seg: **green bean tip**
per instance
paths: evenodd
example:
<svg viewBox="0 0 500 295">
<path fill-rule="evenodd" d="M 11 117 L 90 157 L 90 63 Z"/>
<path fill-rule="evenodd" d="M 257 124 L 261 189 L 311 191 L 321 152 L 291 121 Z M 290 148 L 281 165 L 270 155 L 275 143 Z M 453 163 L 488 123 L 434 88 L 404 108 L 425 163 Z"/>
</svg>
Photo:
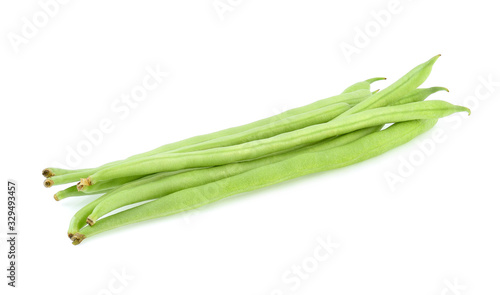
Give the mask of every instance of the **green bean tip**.
<svg viewBox="0 0 500 295">
<path fill-rule="evenodd" d="M 60 200 L 57 195 L 57 194 L 58 193 L 54 194 L 54 198 L 57 202 L 58 201 Z"/>
<path fill-rule="evenodd" d="M 469 117 L 471 114 L 471 110 L 469 108 L 462 106 L 456 106 L 456 112 L 467 112 L 468 114 Z"/>
<path fill-rule="evenodd" d="M 439 57 L 441 57 L 441 54 L 439 54 L 435 56 L 430 59 L 427 63 L 430 63 L 432 65 L 436 62 Z"/>
<path fill-rule="evenodd" d="M 374 77 L 376 78 L 367 79 L 366 82 L 370 83 L 370 84 L 374 82 L 382 80 L 386 80 L 388 78 L 382 77 Z"/>
<path fill-rule="evenodd" d="M 54 183 L 54 181 L 50 179 L 45 179 L 43 184 L 44 184 L 45 187 L 50 188 Z"/>
<path fill-rule="evenodd" d="M 448 88 L 444 87 L 430 87 L 432 88 L 428 88 L 434 92 L 443 91 L 450 92 Z"/>
</svg>

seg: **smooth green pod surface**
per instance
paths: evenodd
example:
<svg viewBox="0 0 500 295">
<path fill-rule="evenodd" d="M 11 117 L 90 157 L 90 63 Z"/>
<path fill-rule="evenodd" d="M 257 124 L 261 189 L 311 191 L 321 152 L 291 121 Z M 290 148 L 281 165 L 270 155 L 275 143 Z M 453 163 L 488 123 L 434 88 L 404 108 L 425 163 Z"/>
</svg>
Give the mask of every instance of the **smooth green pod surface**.
<svg viewBox="0 0 500 295">
<path fill-rule="evenodd" d="M 261 167 L 230 177 L 203 185 L 180 191 L 134 208 L 104 218 L 91 227 L 85 227 L 72 238 L 74 244 L 78 244 L 84 239 L 111 229 L 129 224 L 174 214 L 199 207 L 239 193 L 250 191 L 305 175 L 346 166 L 377 156 L 395 147 L 405 143 L 434 126 L 437 120 L 433 119 L 430 120 L 420 120 L 397 123 L 384 130 L 370 134 L 346 145 L 322 151 L 305 153 L 277 163 Z"/>
<path fill-rule="evenodd" d="M 406 74 L 401 78 L 386 88 L 373 95 L 368 99 L 361 102 L 337 118 L 337 119 L 366 110 L 390 105 L 400 99 L 419 86 L 426 80 L 430 73 L 434 64 L 441 55 L 437 55 L 426 62 L 419 65 Z"/>
<path fill-rule="evenodd" d="M 86 195 L 86 194 L 78 190 L 76 185 L 73 185 L 63 190 L 59 191 L 54 195 L 54 199 L 57 201 L 68 198 L 69 197 L 83 196 Z"/>
<path fill-rule="evenodd" d="M 195 174 L 190 171 L 179 173 L 179 177 L 174 177 L 175 175 L 170 172 L 160 173 L 134 181 L 128 183 L 104 195 L 83 207 L 72 218 L 69 226 L 68 233 L 70 237 L 84 226 L 88 217 L 91 213 L 108 212 L 126 205 L 149 200 L 166 195 L 179 189 L 194 187 L 201 182 L 208 183 L 222 173 L 220 169 L 228 169 L 221 174 L 225 176 L 232 174 L 236 174 L 237 170 L 229 166 L 234 164 L 192 171 L 201 171 Z M 351 142 L 375 131 L 379 130 L 383 126 L 377 126 L 360 130 L 335 138 L 326 140 L 310 146 L 305 147 L 299 150 L 295 150 L 288 153 L 255 160 L 258 164 L 262 165 L 278 161 L 306 151 L 322 150 L 326 147 L 333 147 L 343 145 Z M 254 164 L 244 166 L 247 170 L 256 167 Z M 138 188 L 146 188 L 147 192 L 139 189 Z M 93 212 L 98 205 L 100 209 Z M 213 170 L 217 170 L 214 176 Z"/>
<path fill-rule="evenodd" d="M 176 142 L 164 145 L 160 147 L 150 151 L 132 156 L 124 160 L 115 161 L 96 168 L 76 170 L 72 172 L 61 175 L 54 176 L 44 181 L 44 186 L 49 187 L 56 185 L 64 184 L 78 181 L 82 178 L 86 178 L 90 175 L 95 173 L 102 169 L 126 163 L 129 161 L 139 159 L 150 156 L 201 143 L 206 141 L 236 134 L 247 131 L 251 129 L 267 125 L 283 119 L 298 115 L 334 104 L 341 103 L 356 104 L 371 96 L 371 92 L 365 88 L 359 90 L 334 96 L 313 102 L 311 104 L 289 110 L 277 115 L 263 119 L 244 125 L 230 128 L 204 135 L 200 135 Z"/>
<path fill-rule="evenodd" d="M 340 102 L 326 106 L 303 113 L 285 118 L 269 124 L 244 131 L 235 134 L 217 138 L 170 151 L 176 153 L 194 151 L 205 150 L 213 148 L 229 146 L 271 137 L 280 134 L 300 129 L 309 126 L 328 122 L 349 109 L 350 109 L 350 105 L 344 102 Z"/>
<path fill-rule="evenodd" d="M 377 77 L 375 78 L 367 79 L 367 80 L 356 83 L 346 88 L 342 93 L 347 93 L 352 92 L 363 89 L 368 90 L 370 90 L 371 84 L 374 82 L 382 80 L 386 80 L 386 78 L 381 77 Z"/>
<path fill-rule="evenodd" d="M 376 131 L 380 130 L 383 126 L 376 126 L 355 131 L 345 135 L 325 140 L 316 144 L 285 153 L 249 161 L 229 164 L 215 167 L 184 172 L 174 175 L 163 173 L 154 174 L 149 182 L 136 181 L 135 184 L 128 189 L 111 192 L 107 198 L 100 201 L 88 217 L 87 222 L 92 225 L 99 218 L 112 211 L 127 205 L 154 199 L 167 195 L 174 192 L 215 181 L 245 172 L 253 169 L 285 160 L 300 154 L 324 150 L 339 146 L 344 145 Z"/>
<path fill-rule="evenodd" d="M 391 105 L 399 105 L 416 102 L 422 101 L 424 100 L 431 95 L 439 91 L 445 91 L 449 92 L 450 91 L 446 88 L 442 87 L 432 87 L 428 88 L 418 88 L 410 92 L 409 94 L 398 100 L 394 103 Z"/>
<path fill-rule="evenodd" d="M 368 110 L 339 119 L 337 118 L 329 122 L 307 127 L 291 132 L 281 134 L 273 137 L 232 146 L 192 152 L 174 154 L 170 153 L 164 153 L 104 169 L 90 176 L 88 180 L 91 184 L 110 179 L 136 175 L 146 175 L 160 172 L 227 164 L 228 163 L 253 159 L 302 145 L 309 144 L 364 128 L 390 123 L 421 119 L 433 119 L 443 117 L 456 112 L 466 111 L 471 112 L 467 108 L 453 105 L 443 101 L 433 100 L 395 106 L 384 107 Z"/>
</svg>

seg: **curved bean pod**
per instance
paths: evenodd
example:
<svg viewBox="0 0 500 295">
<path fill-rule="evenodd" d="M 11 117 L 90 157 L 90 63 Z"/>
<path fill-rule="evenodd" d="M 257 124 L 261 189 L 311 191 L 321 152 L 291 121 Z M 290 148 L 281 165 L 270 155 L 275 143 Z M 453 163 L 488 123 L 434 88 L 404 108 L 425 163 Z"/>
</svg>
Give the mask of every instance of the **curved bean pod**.
<svg viewBox="0 0 500 295">
<path fill-rule="evenodd" d="M 432 87 L 428 88 L 418 88 L 412 91 L 407 95 L 394 103 L 391 105 L 398 105 L 416 102 L 422 101 L 432 94 L 433 94 L 439 91 L 445 91 L 449 92 L 450 91 L 446 88 L 442 87 Z"/>
<path fill-rule="evenodd" d="M 62 169 L 63 168 L 48 167 L 50 168 L 46 168 L 42 171 L 42 175 L 47 178 L 53 177 L 53 176 L 66 174 L 73 173 L 76 171 L 80 171 L 81 170 Z"/>
<path fill-rule="evenodd" d="M 208 134 L 193 137 L 176 142 L 164 145 L 156 149 L 143 153 L 132 156 L 126 159 L 109 163 L 96 168 L 79 170 L 73 173 L 69 173 L 61 175 L 56 175 L 45 180 L 43 185 L 46 187 L 79 181 L 81 178 L 85 178 L 103 169 L 126 163 L 129 161 L 146 157 L 174 150 L 180 148 L 197 144 L 213 139 L 236 134 L 258 127 L 264 126 L 283 119 L 305 113 L 309 111 L 313 110 L 334 104 L 341 103 L 356 104 L 371 96 L 371 91 L 364 89 L 353 91 L 353 92 L 342 94 L 317 101 L 308 105 L 289 110 L 277 115 L 263 119 L 244 125 L 223 130 Z"/>
<path fill-rule="evenodd" d="M 96 184 L 95 186 L 82 186 L 80 182 L 76 185 L 71 186 L 65 189 L 58 192 L 54 195 L 54 199 L 57 201 L 70 197 L 88 196 L 94 194 L 100 194 L 108 192 L 115 188 L 123 185 L 130 182 L 145 177 L 137 176 L 133 176 L 131 177 L 127 177 L 114 179 Z M 77 189 L 80 187 L 81 190 Z"/>
<path fill-rule="evenodd" d="M 355 91 L 362 89 L 370 90 L 371 83 L 382 80 L 386 80 L 386 78 L 381 77 L 377 77 L 375 78 L 367 79 L 367 80 L 356 83 L 346 88 L 342 93 L 347 93 Z"/>
<path fill-rule="evenodd" d="M 373 95 L 368 99 L 361 102 L 337 118 L 337 120 L 343 117 L 363 111 L 393 104 L 396 101 L 405 96 L 409 92 L 415 89 L 419 86 L 426 80 L 430 73 L 434 64 L 441 55 L 437 55 L 426 62 L 419 65 L 406 74 L 401 78 L 386 88 Z"/>
<path fill-rule="evenodd" d="M 254 128 L 232 135 L 217 138 L 200 143 L 188 146 L 171 151 L 171 152 L 176 153 L 194 151 L 205 150 L 213 148 L 229 146 L 257 140 L 271 137 L 280 134 L 327 122 L 348 110 L 351 106 L 346 103 L 342 102 L 325 106 L 314 110 L 285 118 L 281 120 L 262 126 Z"/>
<path fill-rule="evenodd" d="M 178 142 L 168 144 L 148 152 L 129 157 L 127 160 L 132 160 L 162 153 L 166 151 L 171 151 L 182 147 L 191 145 L 216 138 L 224 136 L 236 134 L 253 128 L 263 126 L 288 117 L 300 114 L 332 104 L 341 103 L 355 104 L 367 98 L 371 97 L 371 92 L 368 90 L 360 90 L 348 93 L 342 94 L 319 100 L 307 105 L 289 110 L 274 116 L 263 119 L 247 124 L 226 129 L 219 131 L 182 140 Z"/>
<path fill-rule="evenodd" d="M 191 177 L 192 182 L 185 183 L 185 188 L 194 187 L 196 183 L 200 183 L 201 178 L 204 182 L 209 182 L 214 176 L 210 175 L 214 169 L 220 170 L 230 165 L 228 165 L 204 169 L 196 170 L 192 171 L 201 171 L 195 175 L 191 171 L 180 173 L 178 178 L 170 172 L 160 173 L 131 182 L 102 196 L 85 206 L 74 215 L 70 223 L 68 234 L 70 238 L 86 224 L 87 217 L 92 214 L 98 215 L 101 212 L 114 210 L 126 205 L 160 197 L 174 191 L 180 187 L 178 181 L 184 181 L 186 176 Z M 302 149 L 315 150 L 319 150 L 326 147 L 333 147 L 343 145 L 351 142 L 373 132 L 378 130 L 383 126 L 378 126 L 360 130 L 335 138 L 326 140 Z M 283 157 L 290 157 L 290 154 L 297 154 L 299 150 L 289 152 L 278 156 Z M 147 188 L 147 192 L 142 191 L 138 194 L 137 187 Z M 162 181 L 165 182 L 162 187 L 157 184 Z M 101 208 L 93 212 L 99 204 Z M 277 155 L 273 160 L 278 161 Z M 263 160 L 259 159 L 260 163 L 263 164 Z M 150 187 L 152 183 L 156 188 Z M 206 174 L 200 174 L 202 170 Z"/>
<path fill-rule="evenodd" d="M 233 195 L 254 190 L 308 174 L 344 167 L 379 155 L 395 147 L 405 143 L 434 126 L 437 119 L 404 122 L 394 124 L 385 130 L 373 133 L 346 145 L 322 151 L 305 153 L 277 163 L 258 168 L 214 182 L 184 190 L 171 194 L 156 200 L 102 219 L 91 227 L 85 227 L 72 237 L 73 244 L 78 244 L 84 239 L 114 228 L 151 219 L 170 215 L 199 207 Z"/>
<path fill-rule="evenodd" d="M 68 231 L 68 235 L 71 239 L 72 235 L 84 226 L 86 225 L 86 220 L 88 215 L 92 213 L 93 209 L 100 203 L 112 195 L 111 193 L 117 193 L 121 191 L 125 191 L 135 185 L 137 181 L 147 186 L 148 182 L 155 180 L 153 178 L 154 174 L 150 176 L 146 176 L 136 180 L 128 182 L 120 186 L 114 188 L 107 193 L 103 195 L 81 208 L 72 218 L 69 225 Z M 173 175 L 178 172 L 166 172 L 165 175 Z M 86 188 L 91 190 L 91 187 Z"/>
<path fill-rule="evenodd" d="M 96 184 L 96 187 L 83 185 L 80 182 L 76 185 L 78 190 L 86 194 L 85 195 L 102 193 L 104 191 L 108 191 L 117 187 L 119 187 L 128 183 L 145 177 L 141 176 L 129 176 L 131 177 L 127 177 L 112 179 L 108 181 L 103 182 L 99 184 Z"/>
<path fill-rule="evenodd" d="M 69 197 L 83 196 L 87 194 L 77 190 L 76 184 L 63 190 L 59 191 L 55 194 L 54 195 L 54 199 L 57 201 L 61 201 L 59 200 L 65 199 Z"/>
<path fill-rule="evenodd" d="M 204 169 L 189 171 L 171 176 L 163 173 L 159 173 L 152 177 L 155 180 L 142 185 L 140 181 L 136 181 L 133 187 L 125 191 L 113 192 L 111 196 L 100 202 L 94 209 L 87 219 L 88 224 L 93 225 L 97 219 L 114 210 L 127 205 L 154 199 L 170 194 L 174 192 L 208 183 L 245 172 L 259 167 L 275 163 L 304 153 L 320 151 L 343 145 L 351 142 L 376 131 L 380 130 L 383 126 L 376 126 L 355 131 L 345 135 L 323 141 L 316 144 L 289 152 L 250 161 L 236 163 Z"/>
<path fill-rule="evenodd" d="M 136 175 L 146 175 L 166 171 L 172 171 L 191 168 L 205 167 L 252 159 L 293 148 L 301 145 L 314 143 L 328 138 L 347 133 L 360 129 L 383 124 L 404 121 L 420 119 L 431 119 L 443 117 L 456 112 L 471 112 L 467 108 L 453 105 L 443 101 L 434 100 L 419 102 L 397 106 L 382 107 L 350 115 L 341 119 L 337 118 L 329 122 L 304 128 L 272 137 L 232 146 L 199 151 L 175 154 L 171 153 L 164 153 L 104 169 L 99 171 L 88 178 L 87 183 L 91 185 L 105 180 Z"/>
</svg>

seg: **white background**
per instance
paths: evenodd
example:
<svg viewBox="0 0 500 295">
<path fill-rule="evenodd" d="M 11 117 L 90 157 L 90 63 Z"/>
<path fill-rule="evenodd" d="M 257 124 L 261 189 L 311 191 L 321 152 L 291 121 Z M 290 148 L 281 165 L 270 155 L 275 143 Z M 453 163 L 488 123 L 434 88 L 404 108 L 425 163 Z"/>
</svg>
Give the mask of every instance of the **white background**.
<svg viewBox="0 0 500 295">
<path fill-rule="evenodd" d="M 8 178 L 19 181 L 19 289 L 5 286 L 6 242 L 0 243 L 1 294 L 31 294 L 42 291 L 56 294 L 316 294 L 499 294 L 500 224 L 498 185 L 499 145 L 498 137 L 500 84 L 487 91 L 480 79 L 500 80 L 500 56 L 498 7 L 490 1 L 395 1 L 396 12 L 390 1 L 222 1 L 233 8 L 220 16 L 211 1 L 121 1 L 71 1 L 63 5 L 19 45 L 11 43 L 12 36 L 23 37 L 24 18 L 31 21 L 43 11 L 38 1 L 3 1 L 0 5 L 0 82 L 2 143 L 1 170 L 2 191 Z M 354 82 L 382 75 L 389 79 L 373 86 L 382 89 L 420 63 L 439 53 L 443 54 L 424 86 L 446 86 L 451 93 L 439 92 L 432 97 L 472 107 L 471 117 L 456 116 L 440 121 L 434 129 L 410 143 L 371 160 L 347 168 L 303 178 L 222 201 L 189 214 L 183 214 L 115 230 L 86 240 L 80 246 L 72 246 L 65 233 L 72 214 L 94 197 L 69 199 L 58 203 L 51 198 L 58 188 L 44 189 L 40 170 L 57 162 L 66 165 L 68 152 L 86 139 L 83 132 L 96 129 L 102 119 L 112 120 L 113 129 L 78 162 L 77 167 L 90 167 L 145 151 L 169 142 L 253 121 L 292 107 L 303 105 L 338 93 Z M 112 108 L 148 75 L 147 68 L 158 67 L 170 74 L 125 116 Z M 433 140 L 433 132 L 441 132 L 442 139 L 403 176 L 404 181 L 391 188 L 386 179 L 388 173 L 397 174 L 402 163 L 423 154 L 419 142 Z M 325 260 L 314 265 L 318 239 L 332 239 L 340 244 Z M 371 35 L 348 60 L 341 50 L 342 44 L 353 44 L 359 30 L 365 31 L 368 25 Z M 0 230 L 5 241 L 6 205 L 1 201 Z M 389 6 L 393 9 L 383 25 L 372 23 Z M 308 272 L 301 278 L 288 272 L 305 263 Z M 115 273 L 125 271 L 129 277 L 123 284 L 115 280 Z"/>
</svg>

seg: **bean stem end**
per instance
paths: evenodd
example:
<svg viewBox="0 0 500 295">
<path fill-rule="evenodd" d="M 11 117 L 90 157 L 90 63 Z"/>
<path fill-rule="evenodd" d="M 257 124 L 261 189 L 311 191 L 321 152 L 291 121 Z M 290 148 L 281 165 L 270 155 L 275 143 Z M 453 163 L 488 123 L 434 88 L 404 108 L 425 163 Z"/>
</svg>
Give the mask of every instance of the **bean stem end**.
<svg viewBox="0 0 500 295">
<path fill-rule="evenodd" d="M 54 176 L 55 176 L 55 173 L 49 168 L 47 168 L 42 171 L 42 175 L 47 178 Z"/>
<path fill-rule="evenodd" d="M 86 221 L 89 226 L 93 226 L 95 223 L 95 222 L 92 218 L 88 217 Z"/>
<path fill-rule="evenodd" d="M 43 184 L 45 184 L 43 185 L 47 188 L 50 188 L 54 183 L 54 181 L 50 179 L 45 179 Z"/>
<path fill-rule="evenodd" d="M 91 183 L 89 179 L 87 178 L 82 178 L 81 177 L 80 182 L 77 183 L 77 187 L 78 191 L 83 191 L 86 187 L 91 185 Z"/>
<path fill-rule="evenodd" d="M 73 245 L 77 245 L 79 244 L 86 238 L 85 235 L 84 235 L 80 233 L 76 233 L 71 237 L 72 243 Z"/>
</svg>

